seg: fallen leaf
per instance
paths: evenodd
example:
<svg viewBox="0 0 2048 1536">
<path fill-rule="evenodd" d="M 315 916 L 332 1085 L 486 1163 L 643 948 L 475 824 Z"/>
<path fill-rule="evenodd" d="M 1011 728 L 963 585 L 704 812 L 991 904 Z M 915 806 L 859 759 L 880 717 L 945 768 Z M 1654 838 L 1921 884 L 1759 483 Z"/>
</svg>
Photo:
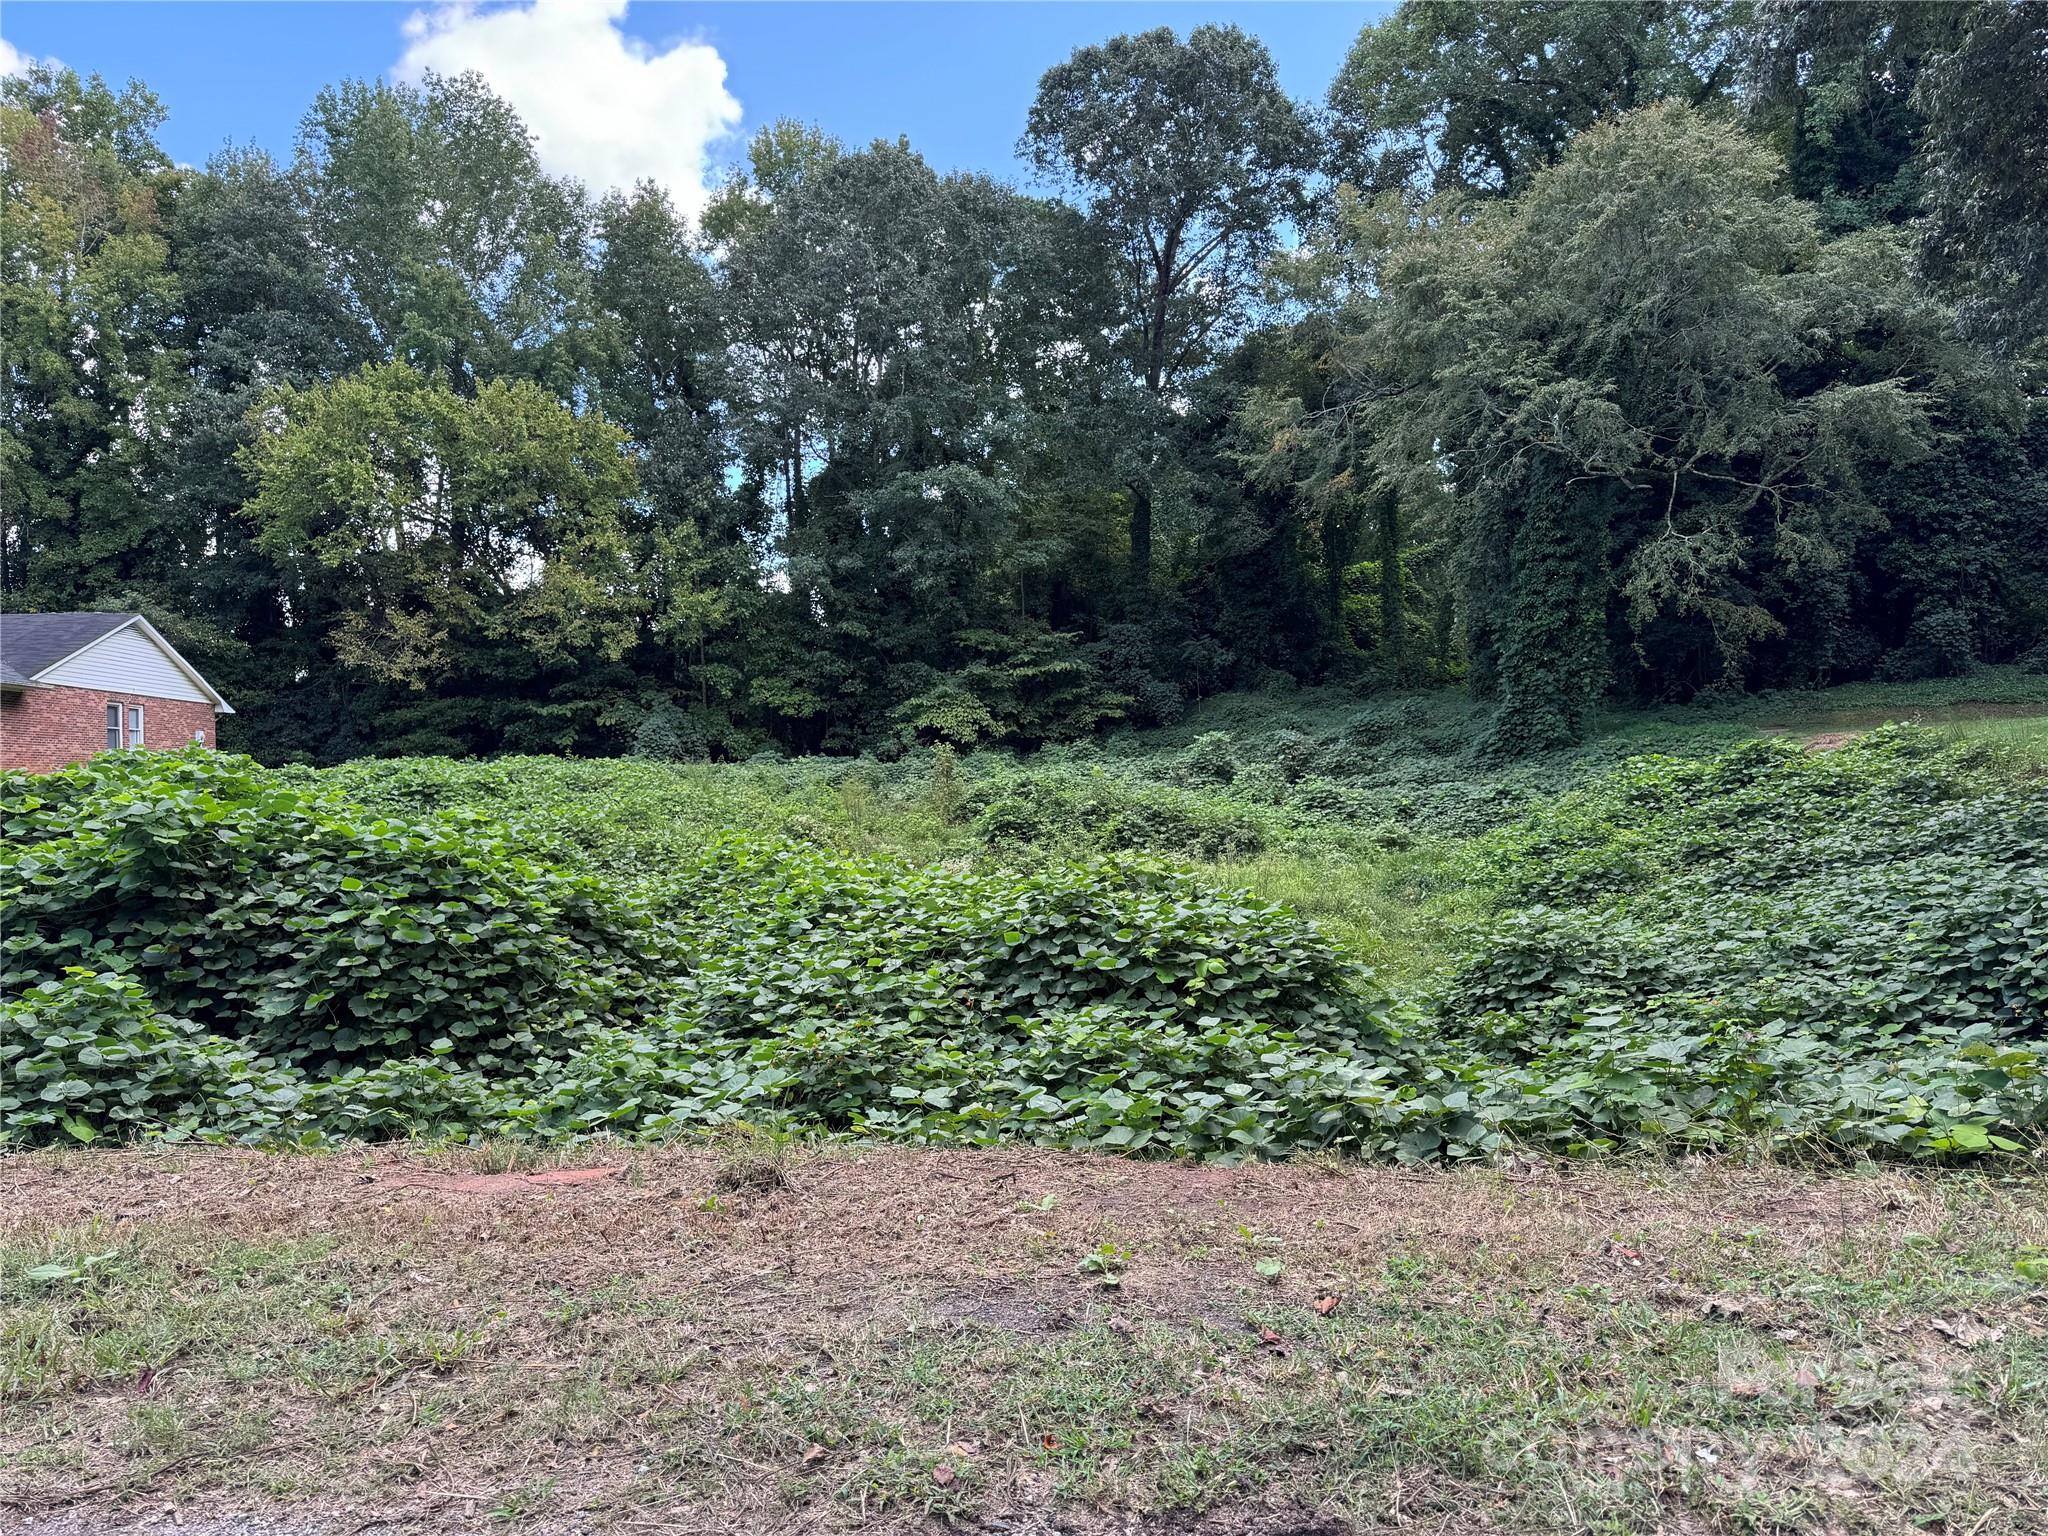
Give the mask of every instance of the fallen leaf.
<svg viewBox="0 0 2048 1536">
<path fill-rule="evenodd" d="M 934 1468 L 930 1478 L 936 1486 L 945 1487 L 953 1485 L 957 1480 L 957 1475 L 951 1467 L 942 1464 Z"/>
<path fill-rule="evenodd" d="M 1262 1326 L 1258 1330 L 1258 1337 L 1261 1345 L 1279 1354 L 1285 1354 L 1284 1340 L 1278 1333 L 1269 1327 Z"/>
<path fill-rule="evenodd" d="M 1056 1449 L 1058 1443 L 1056 1437 L 1049 1433 L 1041 1435 L 1041 1445 L 1047 1450 Z"/>
<path fill-rule="evenodd" d="M 1326 1317 L 1332 1314 L 1338 1307 L 1340 1303 L 1340 1298 L 1333 1294 L 1325 1294 L 1317 1297 L 1312 1303 L 1313 1309 L 1317 1314 Z"/>
<path fill-rule="evenodd" d="M 1995 1342 L 2003 1337 L 2004 1330 L 1983 1325 L 1968 1317 L 1958 1317 L 1953 1319 L 1934 1318 L 1928 1325 L 1935 1331 L 1944 1335 L 1963 1348 L 1970 1349 L 1984 1343 Z"/>
<path fill-rule="evenodd" d="M 1733 1382 L 1728 1388 L 1730 1395 L 1738 1398 L 1749 1399 L 1760 1398 L 1763 1394 L 1764 1388 L 1759 1384 L 1751 1382 Z"/>
<path fill-rule="evenodd" d="M 978 1452 L 979 1448 L 977 1443 L 969 1442 L 954 1442 L 947 1447 L 948 1452 L 960 1458 L 970 1458 Z"/>
<path fill-rule="evenodd" d="M 828 1454 L 824 1447 L 813 1442 L 806 1449 L 801 1458 L 802 1464 L 810 1464 L 822 1459 Z"/>
</svg>

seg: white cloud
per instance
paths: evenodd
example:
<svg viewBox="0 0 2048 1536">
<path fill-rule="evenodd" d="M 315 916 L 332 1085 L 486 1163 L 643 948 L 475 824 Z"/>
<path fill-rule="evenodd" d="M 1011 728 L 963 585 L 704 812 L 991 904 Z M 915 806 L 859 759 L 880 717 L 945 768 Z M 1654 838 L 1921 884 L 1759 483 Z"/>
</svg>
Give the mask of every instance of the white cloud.
<svg viewBox="0 0 2048 1536">
<path fill-rule="evenodd" d="M 39 64 L 57 67 L 58 61 L 54 59 L 41 59 L 23 53 L 4 39 L 0 37 L 0 79 L 21 74 Z"/>
<path fill-rule="evenodd" d="M 667 187 L 679 207 L 694 217 L 707 197 L 707 149 L 739 126 L 741 107 L 725 86 L 726 65 L 714 47 L 699 41 L 679 41 L 659 53 L 620 28 L 628 0 L 537 0 L 529 5 L 487 8 L 462 0 L 411 16 L 405 26 L 408 44 L 394 71 L 399 78 L 416 80 L 427 69 L 446 75 L 474 69 L 520 114 L 535 135 L 540 160 L 552 173 L 575 176 L 595 190 L 631 187 L 637 180 L 651 179 Z"/>
</svg>

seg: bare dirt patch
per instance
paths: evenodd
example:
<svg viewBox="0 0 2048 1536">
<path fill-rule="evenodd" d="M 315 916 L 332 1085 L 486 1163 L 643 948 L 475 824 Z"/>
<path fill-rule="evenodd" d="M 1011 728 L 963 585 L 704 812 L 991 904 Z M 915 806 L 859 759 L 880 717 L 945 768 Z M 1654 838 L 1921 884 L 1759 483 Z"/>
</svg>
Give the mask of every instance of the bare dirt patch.
<svg viewBox="0 0 2048 1536">
<path fill-rule="evenodd" d="M 825 1148 L 774 1157 L 772 1180 L 730 1149 L 604 1152 L 517 1172 L 484 1155 L 396 1146 L 320 1156 L 192 1149 L 23 1155 L 0 1159 L 0 1279 L 54 1263 L 78 1271 L 0 1297 L 0 1504 L 30 1536 L 151 1530 L 174 1514 L 206 1536 L 492 1530 L 1174 1532 L 1545 1531 L 1588 1498 L 1666 1510 L 1666 1529 L 1716 1529 L 1726 1508 L 1775 1489 L 1770 1436 L 1806 1433 L 1797 1477 L 1847 1509 L 1899 1503 L 1838 1466 L 1861 1426 L 1962 1438 L 1972 1458 L 1898 1455 L 1990 1536 L 2016 1536 L 2044 1487 L 2017 1450 L 2040 1426 L 2021 1389 L 2048 1367 L 2048 1302 L 2015 1273 L 2014 1254 L 2048 1241 L 2043 1182 L 1672 1164 L 1431 1172 L 1317 1162 L 1222 1169 L 1053 1152 Z M 1713 1453 L 1672 1473 L 1670 1446 L 1698 1443 Z M 1078 1261 L 1106 1246 L 1114 1274 L 1082 1274 Z"/>
<path fill-rule="evenodd" d="M 1801 744 L 1809 751 L 1822 753 L 1836 751 L 1850 744 L 1861 733 L 1852 731 L 1829 731 L 1806 736 Z"/>
<path fill-rule="evenodd" d="M 625 1170 L 615 1167 L 553 1169 L 529 1173 L 520 1172 L 455 1174 L 421 1172 L 399 1178 L 391 1182 L 410 1187 L 466 1194 L 506 1197 L 544 1194 L 555 1187 L 595 1183 L 618 1178 Z"/>
<path fill-rule="evenodd" d="M 317 1232 L 376 1250 L 429 1244 L 482 1265 L 508 1290 L 637 1282 L 652 1294 L 717 1291 L 738 1312 L 781 1309 L 784 1295 L 801 1287 L 812 1311 L 885 1295 L 945 1294 L 1046 1269 L 1046 1259 L 1113 1241 L 1134 1252 L 1118 1301 L 1169 1317 L 1201 1317 L 1200 1297 L 1228 1267 L 1218 1258 L 1284 1247 L 1301 1279 L 1272 1288 L 1282 1296 L 1406 1251 L 1454 1271 L 1498 1261 L 1630 1283 L 1723 1233 L 1740 1232 L 1769 1250 L 1851 1242 L 1883 1246 L 1943 1220 L 1941 1187 L 1898 1175 L 1824 1177 L 1712 1167 L 1624 1173 L 1562 1167 L 1517 1175 L 1268 1163 L 1228 1169 L 1029 1150 L 830 1152 L 804 1159 L 785 1187 L 728 1193 L 715 1152 L 635 1153 L 629 1162 L 526 1173 L 469 1173 L 381 1147 L 332 1157 L 189 1150 L 10 1158 L 0 1163 L 0 1233 L 19 1234 L 100 1222 L 116 1233 L 147 1224 L 260 1240 L 284 1232 Z M 1616 1259 L 1610 1241 L 1619 1232 L 1641 1242 L 1635 1260 Z"/>
</svg>

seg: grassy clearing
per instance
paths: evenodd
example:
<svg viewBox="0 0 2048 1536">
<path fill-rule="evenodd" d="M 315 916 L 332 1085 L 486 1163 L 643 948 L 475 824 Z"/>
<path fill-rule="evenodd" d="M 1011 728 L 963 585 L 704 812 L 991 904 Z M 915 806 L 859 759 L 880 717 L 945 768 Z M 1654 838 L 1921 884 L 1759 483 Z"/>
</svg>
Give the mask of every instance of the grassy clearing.
<svg viewBox="0 0 2048 1536">
<path fill-rule="evenodd" d="M 0 1264 L 0 1500 L 23 1531 L 117 1531 L 169 1504 L 201 1532 L 238 1513 L 329 1534 L 347 1530 L 864 1530 L 1674 1532 L 1930 1530 L 1957 1536 L 2022 1536 L 2048 1518 L 2048 1181 L 1882 1172 L 1827 1176 L 1719 1164 L 1402 1174 L 1333 1163 L 1212 1170 L 1033 1152 L 792 1151 L 738 1139 L 723 1150 L 582 1154 L 619 1170 L 589 1183 L 553 1183 L 529 1151 L 397 1149 L 324 1158 L 205 1152 L 39 1155 L 10 1159 Z M 1104 1250 L 1114 1288 L 1077 1267 Z"/>
<path fill-rule="evenodd" d="M 736 832 L 795 838 L 846 853 L 993 865 L 1102 850 L 1106 822 L 1116 822 L 1116 843 L 1187 864 L 1212 888 L 1241 888 L 1296 908 L 1397 987 L 1421 983 L 1445 970 L 1488 905 L 1491 868 L 1469 850 L 1468 840 L 1643 753 L 1703 757 L 1761 735 L 1840 739 L 1898 720 L 2006 750 L 2016 771 L 2039 773 L 2048 762 L 2048 676 L 2002 667 L 1955 679 L 1769 695 L 1602 717 L 1583 746 L 1502 765 L 1473 756 L 1488 712 L 1456 691 L 1363 699 L 1336 687 L 1217 697 L 1174 726 L 1017 757 L 975 752 L 940 770 L 934 757 L 768 761 L 722 765 L 544 759 L 454 765 L 414 760 L 355 762 L 321 776 L 371 806 L 405 815 L 458 806 L 515 819 L 551 853 L 626 882 L 659 876 L 716 836 Z M 1032 826 L 1026 847 L 986 838 L 989 804 L 1018 783 L 1082 799 L 1073 824 Z"/>
</svg>

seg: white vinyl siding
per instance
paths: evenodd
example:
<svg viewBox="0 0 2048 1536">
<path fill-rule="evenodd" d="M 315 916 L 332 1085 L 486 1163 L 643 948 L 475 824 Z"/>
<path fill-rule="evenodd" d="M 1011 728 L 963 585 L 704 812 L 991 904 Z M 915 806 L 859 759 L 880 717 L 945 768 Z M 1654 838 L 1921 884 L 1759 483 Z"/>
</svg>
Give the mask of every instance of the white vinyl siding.
<svg viewBox="0 0 2048 1536">
<path fill-rule="evenodd" d="M 130 626 L 102 638 L 76 655 L 38 674 L 37 681 L 53 685 L 184 701 L 207 702 L 206 696 L 186 675 L 139 627 Z"/>
</svg>

